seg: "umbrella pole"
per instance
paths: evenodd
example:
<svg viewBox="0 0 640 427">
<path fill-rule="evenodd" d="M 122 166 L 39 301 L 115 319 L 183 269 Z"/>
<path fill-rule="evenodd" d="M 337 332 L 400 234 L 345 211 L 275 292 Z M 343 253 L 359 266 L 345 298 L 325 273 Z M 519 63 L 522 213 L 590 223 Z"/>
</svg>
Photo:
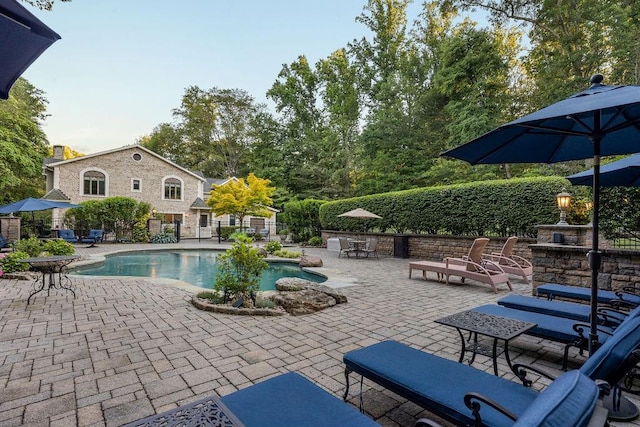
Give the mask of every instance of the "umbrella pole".
<svg viewBox="0 0 640 427">
<path fill-rule="evenodd" d="M 595 112 L 594 123 L 594 129 L 598 132 L 594 132 L 597 136 L 593 137 L 594 158 L 593 181 L 593 194 L 592 249 L 588 255 L 588 259 L 591 271 L 590 331 L 589 336 L 588 350 L 590 355 L 598 348 L 597 321 L 597 316 L 598 276 L 602 258 L 599 249 L 599 227 L 600 171 L 600 156 L 601 136 L 598 135 L 600 128 L 600 112 Z"/>
</svg>

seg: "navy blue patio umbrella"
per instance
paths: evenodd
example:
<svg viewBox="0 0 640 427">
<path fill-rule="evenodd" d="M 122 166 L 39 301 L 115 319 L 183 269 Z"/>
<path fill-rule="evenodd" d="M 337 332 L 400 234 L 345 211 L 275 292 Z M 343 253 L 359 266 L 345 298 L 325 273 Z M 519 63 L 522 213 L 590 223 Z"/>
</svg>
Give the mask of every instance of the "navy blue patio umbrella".
<svg viewBox="0 0 640 427">
<path fill-rule="evenodd" d="M 38 211 L 56 208 L 73 208 L 81 206 L 79 205 L 61 201 L 57 201 L 35 198 L 26 198 L 21 200 L 1 206 L 0 207 L 0 214 L 10 214 L 16 212 L 29 212 Z"/>
<path fill-rule="evenodd" d="M 635 154 L 626 158 L 601 166 L 600 171 L 600 187 L 636 187 L 640 186 L 640 154 Z M 579 173 L 568 176 L 567 179 L 574 185 L 591 186 L 593 183 L 593 168 Z"/>
<path fill-rule="evenodd" d="M 535 112 L 501 126 L 490 132 L 461 146 L 444 152 L 442 156 L 460 159 L 473 164 L 536 163 L 550 163 L 593 158 L 594 164 L 592 177 L 593 195 L 593 243 L 588 257 L 591 273 L 591 315 L 589 339 L 590 354 L 597 346 L 597 282 L 601 261 L 598 238 L 598 221 L 600 178 L 600 156 L 605 155 L 619 155 L 640 152 L 640 86 L 611 86 L 602 84 L 603 76 L 598 74 L 591 78 L 591 86 L 585 90 Z"/>
<path fill-rule="evenodd" d="M 64 209 L 81 207 L 79 205 L 66 202 L 34 198 L 26 198 L 21 200 L 1 206 L 0 207 L 0 214 L 12 214 L 15 212 L 32 212 L 32 223 L 35 230 L 35 211 L 39 211 L 57 208 L 64 208 Z"/>
<path fill-rule="evenodd" d="M 52 44 L 61 37 L 54 32 L 15 0 L 0 0 L 0 98 L 7 99 L 11 87 L 21 74 Z"/>
</svg>

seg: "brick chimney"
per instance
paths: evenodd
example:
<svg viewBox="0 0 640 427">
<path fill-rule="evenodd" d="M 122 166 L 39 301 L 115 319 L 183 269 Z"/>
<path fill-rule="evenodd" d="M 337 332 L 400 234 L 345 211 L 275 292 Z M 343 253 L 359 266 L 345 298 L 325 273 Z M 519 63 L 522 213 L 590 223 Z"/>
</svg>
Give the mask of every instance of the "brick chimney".
<svg viewBox="0 0 640 427">
<path fill-rule="evenodd" d="M 53 148 L 53 158 L 57 160 L 64 160 L 64 146 L 60 145 L 54 145 Z"/>
</svg>

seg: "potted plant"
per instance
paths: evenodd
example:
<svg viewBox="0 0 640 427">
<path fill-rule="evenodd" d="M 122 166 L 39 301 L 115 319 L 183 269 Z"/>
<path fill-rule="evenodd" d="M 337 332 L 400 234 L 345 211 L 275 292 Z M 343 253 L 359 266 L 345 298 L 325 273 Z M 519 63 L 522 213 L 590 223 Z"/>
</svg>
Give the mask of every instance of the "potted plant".
<svg viewBox="0 0 640 427">
<path fill-rule="evenodd" d="M 288 234 L 288 230 L 284 229 L 283 229 L 278 232 L 281 241 L 284 242 L 287 240 Z"/>
</svg>

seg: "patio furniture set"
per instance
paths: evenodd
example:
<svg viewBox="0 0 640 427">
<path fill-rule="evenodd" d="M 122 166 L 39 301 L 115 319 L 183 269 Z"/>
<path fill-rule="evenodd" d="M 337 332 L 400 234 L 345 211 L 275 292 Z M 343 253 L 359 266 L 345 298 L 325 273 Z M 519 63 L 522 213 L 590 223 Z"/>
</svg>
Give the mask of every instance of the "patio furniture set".
<svg viewBox="0 0 640 427">
<path fill-rule="evenodd" d="M 564 373 L 541 391 L 534 390 L 528 374 L 549 376 L 539 368 L 516 364 L 512 366 L 508 358 L 507 345 L 510 339 L 532 330 L 537 324 L 497 316 L 476 310 L 467 311 L 440 319 L 435 322 L 457 328 L 463 340 L 462 356 L 458 362 L 419 350 L 397 341 L 387 340 L 344 354 L 346 388 L 343 398 L 346 402 L 349 395 L 350 375 L 355 373 L 376 383 L 416 404 L 447 421 L 459 425 L 489 426 L 601 426 L 606 425 L 608 417 L 615 417 L 620 399 L 618 384 L 632 371 L 640 357 L 640 308 L 636 308 L 619 320 L 617 327 L 612 325 L 611 334 L 581 367 Z M 225 422 L 218 425 L 323 426 L 330 425 L 371 426 L 379 425 L 363 414 L 362 381 L 360 391 L 360 412 L 314 384 L 299 374 L 292 372 L 280 375 L 220 398 L 209 398 L 137 421 L 128 426 L 152 426 L 219 415 Z M 509 367 L 523 384 L 500 377 L 494 363 L 494 376 L 462 362 L 465 351 L 462 330 L 473 332 L 475 345 L 479 334 L 494 338 L 492 358 L 496 359 L 495 342 L 505 340 L 505 354 Z M 432 419 L 420 419 L 415 426 L 437 426 Z M 472 361 L 477 353 L 474 347 Z"/>
<path fill-rule="evenodd" d="M 374 257 L 378 259 L 378 254 L 377 250 L 378 242 L 378 238 L 373 238 L 365 240 L 355 239 L 349 239 L 340 237 L 339 239 L 340 249 L 338 255 L 338 257 L 345 254 L 349 259 L 350 255 L 355 255 L 356 259 L 361 257 L 366 258 Z"/>
</svg>

